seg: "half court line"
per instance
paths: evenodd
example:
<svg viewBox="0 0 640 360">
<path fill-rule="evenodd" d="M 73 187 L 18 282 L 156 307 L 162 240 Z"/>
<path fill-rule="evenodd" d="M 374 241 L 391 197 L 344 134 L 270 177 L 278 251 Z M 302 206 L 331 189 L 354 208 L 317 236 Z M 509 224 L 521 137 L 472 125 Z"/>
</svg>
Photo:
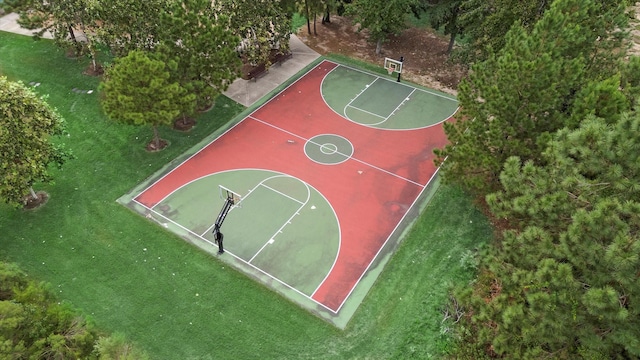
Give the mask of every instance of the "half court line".
<svg viewBox="0 0 640 360">
<path fill-rule="evenodd" d="M 364 165 L 380 171 L 408 182 L 423 188 L 426 186 L 415 181 L 411 180 L 399 175 L 389 171 L 368 163 L 364 161 L 348 155 L 338 152 L 338 154 L 345 156 L 358 162 Z M 292 133 L 279 127 L 262 120 L 258 119 L 252 115 L 247 118 L 249 118 L 286 133 L 305 141 L 309 141 L 318 146 L 320 146 L 323 144 L 318 144 L 307 139 L 303 137 Z"/>
</svg>

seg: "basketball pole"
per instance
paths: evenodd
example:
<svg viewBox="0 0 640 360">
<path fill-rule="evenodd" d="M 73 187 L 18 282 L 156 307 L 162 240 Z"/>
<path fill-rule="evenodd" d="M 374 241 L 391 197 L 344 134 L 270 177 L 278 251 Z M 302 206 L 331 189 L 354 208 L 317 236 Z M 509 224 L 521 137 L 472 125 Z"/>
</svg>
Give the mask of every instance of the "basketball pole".
<svg viewBox="0 0 640 360">
<path fill-rule="evenodd" d="M 400 82 L 401 80 L 401 72 L 403 71 L 399 71 L 398 73 L 397 82 Z M 399 61 L 402 63 L 404 62 L 404 58 L 405 57 L 401 56 Z"/>
</svg>

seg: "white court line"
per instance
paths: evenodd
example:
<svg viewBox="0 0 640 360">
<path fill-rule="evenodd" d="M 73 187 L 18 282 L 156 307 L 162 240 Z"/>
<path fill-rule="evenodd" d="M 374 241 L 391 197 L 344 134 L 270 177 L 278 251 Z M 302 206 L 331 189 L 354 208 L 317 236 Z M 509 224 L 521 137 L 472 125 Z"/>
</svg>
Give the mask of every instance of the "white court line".
<svg viewBox="0 0 640 360">
<path fill-rule="evenodd" d="M 311 192 L 307 184 L 303 182 L 307 191 L 307 197 L 304 202 L 298 201 L 289 196 L 284 195 L 290 199 L 294 200 L 300 204 L 299 208 L 292 214 L 289 218 L 269 239 L 251 258 L 248 262 L 251 263 L 262 251 L 266 246 L 272 242 L 279 233 L 282 233 L 282 230 L 288 225 L 289 225 L 295 216 L 299 215 L 300 211 L 304 208 L 309 201 Z M 278 191 L 274 191 L 281 196 L 285 194 Z M 264 179 L 260 184 L 261 185 L 268 179 Z M 268 189 L 273 190 L 273 189 L 267 186 L 263 186 Z"/>
<path fill-rule="evenodd" d="M 180 224 L 169 218 L 168 218 L 134 199 L 131 200 L 136 203 L 138 203 L 137 204 L 158 216 L 164 219 L 169 223 L 171 223 L 176 226 L 201 239 L 210 244 L 214 246 L 214 243 L 213 243 L 205 238 L 187 228 Z M 145 216 L 145 218 L 152 220 L 159 223 L 157 219 L 153 218 L 154 217 Z"/>
<path fill-rule="evenodd" d="M 226 249 L 225 253 L 233 257 L 239 261 L 247 265 L 280 283 L 284 286 L 295 292 L 314 303 L 337 315 L 337 311 L 332 309 L 314 299 L 310 296 L 304 293 L 271 274 L 239 257 Z M 213 246 L 217 246 L 216 245 L 202 236 L 199 235 L 170 219 L 158 213 L 154 210 L 143 204 L 134 199 L 132 201 L 134 202 L 158 216 L 161 217 L 176 226 L 186 231 L 201 240 Z M 146 217 L 149 219 L 158 222 L 157 219 Z M 332 271 L 330 269 L 329 273 Z M 335 266 L 335 259 L 334 264 Z"/>
<path fill-rule="evenodd" d="M 373 76 L 379 79 L 391 82 L 397 83 L 397 81 L 389 79 L 367 71 L 351 67 L 352 66 L 345 65 L 331 61 L 332 60 L 324 60 L 337 65 L 336 68 L 342 66 L 346 68 Z M 458 102 L 458 100 L 445 95 L 434 92 L 428 90 L 415 87 L 401 82 L 397 84 L 400 85 L 411 88 L 436 96 L 446 99 L 451 101 Z"/>
<path fill-rule="evenodd" d="M 346 114 L 346 109 L 357 99 L 372 85 L 379 79 L 379 77 L 375 77 L 373 81 L 366 85 L 365 84 L 365 88 L 360 91 L 354 98 L 350 100 L 350 102 L 346 104 L 343 110 L 343 113 L 344 117 L 348 119 L 348 117 Z"/>
<path fill-rule="evenodd" d="M 385 121 L 387 120 L 406 102 L 416 90 L 415 87 L 403 100 L 387 117 L 385 120 Z"/>
<path fill-rule="evenodd" d="M 303 204 L 303 202 L 277 190 L 272 188 L 268 186 L 263 184 L 259 184 L 259 185 L 268 189 L 280 195 L 288 198 L 295 202 L 300 203 L 298 204 Z"/>
<path fill-rule="evenodd" d="M 325 61 L 333 63 L 325 59 L 318 62 L 318 64 L 312 67 L 276 94 L 245 116 L 239 121 L 204 145 L 197 151 L 172 168 L 165 165 L 153 174 L 156 174 L 166 168 L 170 168 L 169 171 L 154 181 L 144 189 L 138 192 L 134 199 L 141 195 L 143 193 L 147 191 L 162 180 L 191 159 L 207 148 L 213 143 L 243 122 L 253 114 L 269 104 L 288 89 L 303 79 L 310 73 L 315 70 Z M 231 120 L 242 115 L 245 111 L 242 111 Z M 196 146 L 201 143 L 199 143 L 194 146 Z M 203 142 L 206 138 L 202 140 Z"/>
<path fill-rule="evenodd" d="M 425 186 L 415 181 L 411 180 L 399 175 L 389 171 L 368 163 L 362 160 L 360 160 L 352 156 L 348 156 L 339 152 L 337 152 L 341 155 L 346 156 L 364 165 L 388 174 L 423 188 Z M 300 136 L 292 133 L 279 127 L 259 119 L 253 116 L 249 117 L 254 120 L 276 129 L 284 132 L 301 139 L 305 141 L 311 141 Z M 311 142 L 316 145 L 321 146 L 321 145 L 314 142 Z"/>
<path fill-rule="evenodd" d="M 345 106 L 345 117 L 346 115 L 346 108 L 349 107 L 363 112 L 386 120 L 388 118 L 381 115 L 376 114 L 360 108 L 359 108 L 349 104 Z"/>
<path fill-rule="evenodd" d="M 368 272 L 371 266 L 375 261 L 378 257 L 380 253 L 386 246 L 389 241 L 396 232 L 405 219 L 422 196 L 427 187 L 435 177 L 439 171 L 440 167 L 438 167 L 427 183 L 423 188 L 418 196 L 414 200 L 402 217 L 398 222 L 385 241 L 380 247 L 360 276 L 353 286 L 349 292 L 345 297 L 335 313 L 338 313 L 342 307 L 346 302 L 349 298 L 362 279 Z M 398 240 L 398 245 L 400 242 Z"/>
<path fill-rule="evenodd" d="M 389 120 L 390 117 L 393 116 L 398 109 L 407 102 L 410 97 L 416 90 L 416 88 L 414 88 L 396 107 L 387 117 L 384 117 L 380 115 L 376 114 L 354 106 L 350 106 L 350 107 L 355 109 L 369 114 L 375 116 L 382 118 L 383 120 L 376 123 L 365 124 L 365 125 L 370 126 L 376 126 L 384 123 Z"/>
<path fill-rule="evenodd" d="M 322 91 L 321 90 L 320 96 L 327 107 L 336 114 L 355 124 L 371 128 L 371 127 L 385 131 L 407 131 L 428 128 L 443 123 L 453 116 L 458 111 L 459 107 L 456 108 L 451 115 L 447 116 L 436 123 L 421 127 L 402 129 L 382 128 L 374 127 L 378 124 L 365 124 L 355 121 L 346 115 L 346 109 L 348 106 L 363 111 L 365 110 L 350 105 L 355 99 L 351 100 L 343 110 L 342 114 L 329 105 Z M 334 64 L 334 68 L 327 72 L 321 82 L 320 88 L 322 89 L 325 80 L 328 76 L 331 73 L 342 67 L 373 77 L 374 79 L 369 85 L 369 86 L 379 79 L 396 83 L 398 82 L 380 76 L 371 72 L 355 68 L 326 59 L 324 61 Z M 398 84 L 410 88 L 414 91 L 419 91 L 425 93 L 458 103 L 457 99 L 451 97 L 414 86 L 403 83 Z M 368 88 L 366 86 L 356 97 L 356 98 Z"/>
</svg>

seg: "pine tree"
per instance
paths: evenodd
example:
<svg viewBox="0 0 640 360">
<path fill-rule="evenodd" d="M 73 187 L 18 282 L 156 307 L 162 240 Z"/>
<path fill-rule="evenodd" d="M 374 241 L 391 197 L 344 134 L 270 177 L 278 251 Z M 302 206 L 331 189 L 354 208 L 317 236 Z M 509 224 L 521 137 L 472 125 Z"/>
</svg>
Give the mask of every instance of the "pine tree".
<svg viewBox="0 0 640 360">
<path fill-rule="evenodd" d="M 450 36 L 447 54 L 451 54 L 453 50 L 457 36 L 463 32 L 459 19 L 461 12 L 461 6 L 464 2 L 464 0 L 420 0 L 413 8 L 414 16 L 421 16 L 421 12 L 426 12 L 428 15 L 429 21 L 432 27 L 437 30 L 443 30 L 444 34 Z"/>
<path fill-rule="evenodd" d="M 151 125 L 154 135 L 150 148 L 158 151 L 164 147 L 158 133 L 158 126 L 171 124 L 185 108 L 185 104 L 193 104 L 195 96 L 188 93 L 179 83 L 170 81 L 170 69 L 175 69 L 176 65 L 174 62 L 168 63 L 150 58 L 142 51 L 132 51 L 125 57 L 117 59 L 115 63 L 105 74 L 105 81 L 100 85 L 103 93 L 102 105 L 105 112 L 111 119 L 127 124 L 142 125 Z"/>
<path fill-rule="evenodd" d="M 133 50 L 152 51 L 158 43 L 161 29 L 161 16 L 170 6 L 173 0 L 148 0 L 144 1 L 132 0 L 102 0 L 93 2 L 96 20 L 101 24 L 96 30 L 99 42 L 107 46 L 115 56 L 124 56 Z"/>
<path fill-rule="evenodd" d="M 507 44 L 506 35 L 513 26 L 517 25 L 521 26 L 529 32 L 550 8 L 553 1 L 543 0 L 528 1 L 512 0 L 462 0 L 460 6 L 460 14 L 458 22 L 460 28 L 469 40 L 455 56 L 466 63 L 480 62 L 488 59 L 492 53 L 499 52 Z M 598 1 L 601 11 L 599 15 L 607 13 L 617 8 L 625 9 L 632 5 L 632 1 L 625 0 L 623 1 Z"/>
<path fill-rule="evenodd" d="M 482 290 L 492 286 L 481 280 L 475 287 L 477 291 L 465 293 L 463 302 L 474 309 L 473 322 L 477 325 L 479 342 L 501 355 L 516 358 L 630 358 L 640 356 L 640 303 L 634 300 L 639 296 L 640 240 L 640 191 L 640 114 L 624 114 L 616 124 L 609 124 L 607 120 L 591 116 L 576 130 L 564 129 L 556 134 L 544 153 L 545 165 L 537 166 L 530 161 L 523 164 L 515 157 L 509 159 L 500 178 L 505 190 L 487 197 L 494 214 L 508 220 L 515 228 L 506 232 L 500 245 L 490 249 L 488 256 L 482 260 L 483 271 L 491 274 L 497 291 L 488 297 Z"/>
<path fill-rule="evenodd" d="M 163 14 L 161 31 L 160 35 L 161 45 L 156 49 L 166 61 L 171 60 L 177 62 L 176 71 L 172 73 L 172 77 L 196 97 L 196 104 L 193 108 L 201 110 L 211 106 L 217 96 L 226 90 L 231 83 L 238 77 L 241 63 L 236 52 L 240 39 L 225 28 L 227 20 L 215 13 L 210 1 L 204 0 L 185 0 L 174 3 L 169 12 Z M 186 112 L 185 116 L 193 115 Z"/>
<path fill-rule="evenodd" d="M 572 113 L 584 114 L 586 110 L 603 104 L 602 95 L 588 97 L 596 91 L 617 91 L 622 84 L 609 83 L 619 71 L 625 33 L 626 16 L 621 9 L 602 14 L 602 7 L 593 1 L 557 0 L 529 34 L 523 26 L 514 26 L 507 35 L 505 48 L 485 61 L 473 66 L 470 76 L 462 82 L 459 88 L 460 111 L 454 123 L 444 123 L 450 145 L 436 151 L 438 165 L 442 164 L 445 180 L 457 182 L 474 193 L 483 196 L 500 188 L 499 175 L 505 161 L 511 156 L 518 156 L 523 160 L 538 162 L 551 133 L 567 125 L 577 125 Z M 627 110 L 631 101 L 615 101 L 616 110 Z"/>
</svg>

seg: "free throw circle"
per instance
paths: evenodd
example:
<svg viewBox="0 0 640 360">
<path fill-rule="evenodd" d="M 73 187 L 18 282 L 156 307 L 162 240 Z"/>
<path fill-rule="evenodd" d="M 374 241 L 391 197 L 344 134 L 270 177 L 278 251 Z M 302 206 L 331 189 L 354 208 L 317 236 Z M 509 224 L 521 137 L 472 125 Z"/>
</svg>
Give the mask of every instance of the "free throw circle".
<svg viewBox="0 0 640 360">
<path fill-rule="evenodd" d="M 353 155 L 354 149 L 352 144 L 345 138 L 341 136 L 333 134 L 323 134 L 312 137 L 305 143 L 304 150 L 307 157 L 313 161 L 322 164 L 329 165 L 333 165 L 341 163 L 349 159 Z"/>
</svg>

